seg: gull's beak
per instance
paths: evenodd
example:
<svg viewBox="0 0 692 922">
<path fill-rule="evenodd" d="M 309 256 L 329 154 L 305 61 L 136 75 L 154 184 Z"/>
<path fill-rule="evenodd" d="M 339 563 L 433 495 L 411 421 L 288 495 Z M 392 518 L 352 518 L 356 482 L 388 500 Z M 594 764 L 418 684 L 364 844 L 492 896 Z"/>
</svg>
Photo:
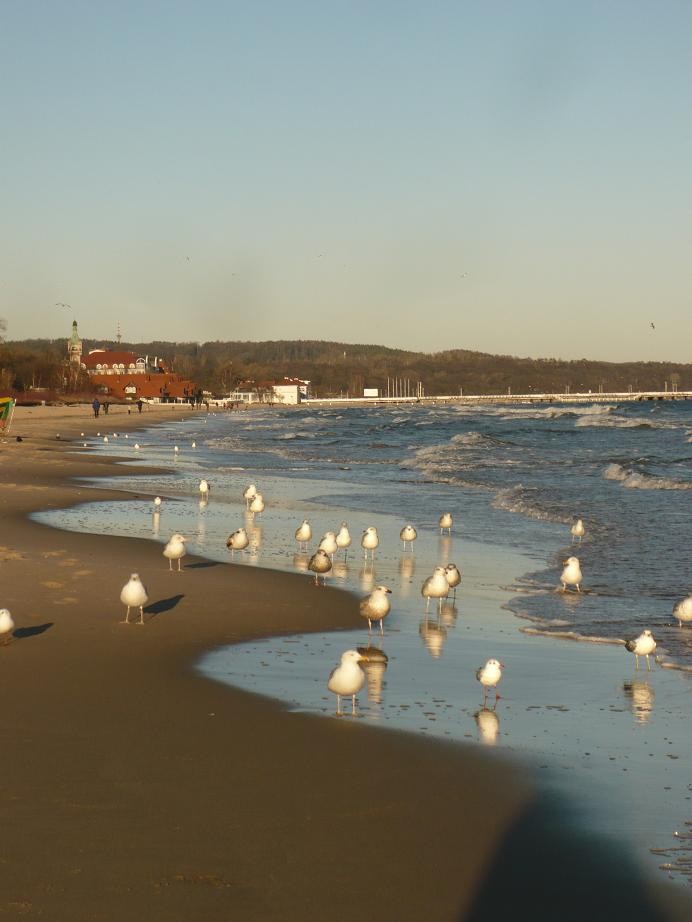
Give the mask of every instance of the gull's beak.
<svg viewBox="0 0 692 922">
<path fill-rule="evenodd" d="M 503 669 L 506 668 L 504 663 L 500 662 L 500 665 Z"/>
<path fill-rule="evenodd" d="M 389 594 L 393 593 L 391 592 L 393 591 L 389 588 L 386 588 L 386 592 Z"/>
</svg>

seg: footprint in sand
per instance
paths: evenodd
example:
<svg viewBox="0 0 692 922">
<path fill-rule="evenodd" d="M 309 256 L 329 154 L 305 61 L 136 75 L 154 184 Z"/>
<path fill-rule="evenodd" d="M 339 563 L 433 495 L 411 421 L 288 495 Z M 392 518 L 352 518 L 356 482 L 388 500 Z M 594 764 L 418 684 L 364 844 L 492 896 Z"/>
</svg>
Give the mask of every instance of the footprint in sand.
<svg viewBox="0 0 692 922">
<path fill-rule="evenodd" d="M 78 598 L 74 597 L 67 596 L 60 599 L 53 600 L 53 604 L 60 605 L 74 604 L 78 602 Z"/>
<path fill-rule="evenodd" d="M 64 567 L 71 567 L 76 565 L 80 562 L 77 559 L 71 558 L 59 561 L 59 566 Z"/>
<path fill-rule="evenodd" d="M 11 560 L 17 560 L 24 559 L 24 555 L 7 547 L 0 546 L 0 560 L 8 561 Z"/>
<path fill-rule="evenodd" d="M 58 581 L 49 580 L 45 581 L 41 581 L 41 585 L 49 589 L 60 589 L 64 588 L 64 583 Z"/>
<path fill-rule="evenodd" d="M 91 575 L 93 571 L 86 569 L 82 570 L 76 571 L 72 574 L 72 579 L 83 578 Z"/>
<path fill-rule="evenodd" d="M 64 556 L 68 552 L 65 550 L 57 550 L 53 551 L 48 551 L 43 553 L 43 558 L 47 558 Z"/>
</svg>

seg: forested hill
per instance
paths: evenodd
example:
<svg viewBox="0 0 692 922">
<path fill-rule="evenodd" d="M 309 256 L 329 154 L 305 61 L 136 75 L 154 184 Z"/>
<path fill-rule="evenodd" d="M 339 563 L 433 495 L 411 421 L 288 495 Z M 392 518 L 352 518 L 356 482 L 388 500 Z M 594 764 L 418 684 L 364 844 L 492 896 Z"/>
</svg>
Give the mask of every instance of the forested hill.
<svg viewBox="0 0 692 922">
<path fill-rule="evenodd" d="M 412 393 L 420 380 L 426 395 L 458 394 L 461 388 L 466 394 L 517 393 L 598 390 L 601 385 L 605 391 L 658 390 L 675 385 L 680 389 L 692 389 L 692 365 L 658 362 L 607 363 L 586 360 L 536 359 L 453 350 L 430 354 L 399 350 L 377 345 L 311 341 L 173 343 L 158 341 L 145 343 L 121 343 L 118 348 L 144 355 L 163 357 L 178 372 L 217 394 L 227 392 L 240 381 L 266 382 L 286 376 L 311 380 L 314 395 L 361 394 L 364 387 L 376 387 L 387 393 L 387 379 L 408 379 Z M 13 367 L 16 372 L 15 387 L 21 387 L 33 367 L 34 385 L 38 366 L 47 375 L 66 358 L 66 340 L 26 340 L 0 344 L 0 363 L 5 371 Z M 84 340 L 84 348 L 116 348 L 113 342 Z"/>
</svg>

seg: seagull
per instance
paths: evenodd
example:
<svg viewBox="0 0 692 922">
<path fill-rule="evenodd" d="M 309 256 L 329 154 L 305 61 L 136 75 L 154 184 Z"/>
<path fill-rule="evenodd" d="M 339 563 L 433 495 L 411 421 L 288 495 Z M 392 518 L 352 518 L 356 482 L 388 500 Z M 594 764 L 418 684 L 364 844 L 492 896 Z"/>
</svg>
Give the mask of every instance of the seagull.
<svg viewBox="0 0 692 922">
<path fill-rule="evenodd" d="M 13 619 L 9 610 L 5 608 L 0 609 L 0 635 L 2 645 L 6 645 L 10 643 L 12 638 L 12 632 L 15 626 Z"/>
<path fill-rule="evenodd" d="M 246 501 L 246 508 L 249 509 L 251 501 L 254 499 L 257 494 L 257 489 L 255 484 L 251 484 L 244 490 L 243 496 Z"/>
<path fill-rule="evenodd" d="M 442 534 L 444 530 L 447 530 L 448 534 L 451 535 L 451 528 L 453 524 L 453 518 L 451 513 L 445 512 L 440 516 L 438 524 L 440 529 L 440 533 Z"/>
<path fill-rule="evenodd" d="M 140 612 L 140 619 L 139 624 L 144 624 L 143 611 L 143 607 L 148 601 L 148 597 L 146 589 L 137 573 L 132 573 L 129 580 L 124 586 L 121 591 L 120 598 L 121 602 L 127 607 L 126 618 L 120 623 L 129 623 L 129 614 L 130 608 L 139 608 Z"/>
<path fill-rule="evenodd" d="M 332 563 L 328 554 L 324 550 L 320 548 L 316 552 L 310 559 L 308 563 L 308 569 L 315 574 L 315 585 L 319 585 L 319 575 L 322 574 L 323 580 L 323 586 L 325 583 L 326 575 L 332 568 Z"/>
<path fill-rule="evenodd" d="M 688 622 L 692 621 L 692 594 L 677 603 L 673 609 L 673 616 L 678 619 L 680 628 L 682 626 L 682 622 Z"/>
<path fill-rule="evenodd" d="M 656 642 L 651 631 L 647 628 L 637 638 L 627 641 L 625 645 L 627 650 L 635 655 L 636 665 L 636 669 L 639 669 L 638 660 L 640 655 L 645 656 L 647 661 L 647 670 L 651 672 L 651 667 L 649 657 L 656 649 Z"/>
<path fill-rule="evenodd" d="M 250 501 L 249 511 L 254 514 L 260 514 L 264 511 L 265 507 L 265 503 L 263 497 L 261 493 L 257 492 L 251 502 Z"/>
<path fill-rule="evenodd" d="M 461 581 L 461 574 L 458 568 L 455 564 L 451 563 L 445 567 L 445 574 L 446 580 L 450 589 L 454 590 L 454 599 L 456 596 L 456 589 Z"/>
<path fill-rule="evenodd" d="M 366 659 L 357 650 L 347 650 L 342 654 L 340 664 L 330 674 L 327 685 L 328 689 L 337 696 L 337 715 L 341 715 L 340 700 L 342 696 L 352 696 L 352 714 L 355 714 L 355 696 L 362 688 L 365 682 L 365 674 L 359 663 Z"/>
<path fill-rule="evenodd" d="M 308 520 L 304 520 L 295 532 L 295 538 L 302 550 L 307 552 L 307 543 L 312 539 L 312 529 Z"/>
<path fill-rule="evenodd" d="M 140 448 L 139 442 L 134 444 L 134 449 L 137 450 L 141 449 Z"/>
<path fill-rule="evenodd" d="M 351 545 L 352 539 L 346 522 L 343 522 L 336 536 L 337 547 L 344 550 L 344 557 L 346 557 L 348 548 Z"/>
<path fill-rule="evenodd" d="M 163 555 L 169 559 L 169 569 L 173 571 L 172 560 L 178 560 L 178 571 L 181 571 L 181 559 L 186 553 L 185 543 L 187 539 L 179 533 L 175 533 L 166 545 L 163 551 Z"/>
<path fill-rule="evenodd" d="M 203 499 L 208 499 L 210 491 L 210 487 L 209 482 L 205 479 L 201 479 L 199 483 L 199 491 Z"/>
<path fill-rule="evenodd" d="M 232 556 L 234 551 L 239 550 L 241 551 L 248 547 L 249 543 L 249 539 L 245 527 L 240 527 L 229 536 L 226 542 L 226 546 L 231 550 Z"/>
<path fill-rule="evenodd" d="M 327 531 L 323 536 L 318 547 L 325 551 L 330 557 L 333 564 L 333 558 L 338 548 L 336 540 L 336 534 L 332 531 Z"/>
<path fill-rule="evenodd" d="M 567 585 L 574 585 L 580 591 L 580 585 L 582 581 L 582 575 L 579 559 L 571 555 L 564 563 L 564 568 L 561 575 L 560 580 L 562 584 L 562 591 L 567 591 Z"/>
<path fill-rule="evenodd" d="M 421 593 L 426 599 L 426 613 L 429 609 L 430 598 L 434 598 L 438 599 L 438 610 L 441 610 L 442 599 L 448 595 L 449 591 L 449 585 L 444 567 L 440 566 L 435 568 L 433 575 L 427 578 L 424 582 L 421 589 Z"/>
<path fill-rule="evenodd" d="M 484 705 L 487 698 L 488 689 L 491 687 L 495 689 L 495 695 L 496 701 L 500 697 L 497 691 L 497 687 L 502 677 L 501 669 L 504 668 L 504 664 L 495 659 L 489 659 L 485 665 L 476 670 L 476 679 L 482 684 L 484 691 Z"/>
<path fill-rule="evenodd" d="M 372 632 L 372 621 L 379 622 L 380 632 L 383 636 L 383 621 L 390 611 L 391 607 L 390 602 L 387 596 L 392 590 L 386 586 L 381 585 L 376 587 L 367 597 L 361 600 L 360 605 L 360 615 L 368 620 L 369 628 L 369 632 Z"/>
<path fill-rule="evenodd" d="M 575 538 L 578 538 L 580 543 L 585 533 L 584 525 L 582 519 L 577 519 L 577 521 L 573 524 L 571 528 L 572 541 L 573 543 Z"/>
<path fill-rule="evenodd" d="M 371 559 L 374 560 L 374 552 L 379 544 L 379 539 L 376 527 L 370 525 L 363 533 L 361 541 L 361 546 L 363 547 L 365 559 L 367 559 L 368 554 L 367 553 L 369 549 L 371 552 Z"/>
<path fill-rule="evenodd" d="M 404 552 L 406 551 L 406 543 L 409 542 L 412 552 L 413 543 L 417 538 L 417 532 L 414 526 L 410 524 L 406 524 L 400 531 L 400 539 L 402 540 Z"/>
<path fill-rule="evenodd" d="M 109 441 L 108 435 L 103 437 L 103 442 L 106 443 L 110 442 Z"/>
<path fill-rule="evenodd" d="M 655 330 L 655 326 L 653 322 L 651 322 L 650 325 L 651 329 Z"/>
<path fill-rule="evenodd" d="M 162 500 L 160 496 L 156 496 L 153 501 L 154 510 L 158 512 L 160 509 L 162 504 Z"/>
<path fill-rule="evenodd" d="M 191 444 L 191 448 L 194 449 L 196 449 L 196 441 L 193 441 Z"/>
</svg>

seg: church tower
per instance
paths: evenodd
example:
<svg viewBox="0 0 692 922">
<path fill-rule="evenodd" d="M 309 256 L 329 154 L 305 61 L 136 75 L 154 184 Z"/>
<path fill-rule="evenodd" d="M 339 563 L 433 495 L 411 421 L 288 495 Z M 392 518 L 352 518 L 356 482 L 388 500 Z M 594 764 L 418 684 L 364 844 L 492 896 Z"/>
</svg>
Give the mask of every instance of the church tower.
<svg viewBox="0 0 692 922">
<path fill-rule="evenodd" d="M 72 366 L 79 370 L 81 364 L 82 350 L 82 342 L 79 336 L 77 326 L 77 321 L 74 319 L 72 326 L 72 334 L 68 342 L 69 361 L 71 366 Z"/>
</svg>

